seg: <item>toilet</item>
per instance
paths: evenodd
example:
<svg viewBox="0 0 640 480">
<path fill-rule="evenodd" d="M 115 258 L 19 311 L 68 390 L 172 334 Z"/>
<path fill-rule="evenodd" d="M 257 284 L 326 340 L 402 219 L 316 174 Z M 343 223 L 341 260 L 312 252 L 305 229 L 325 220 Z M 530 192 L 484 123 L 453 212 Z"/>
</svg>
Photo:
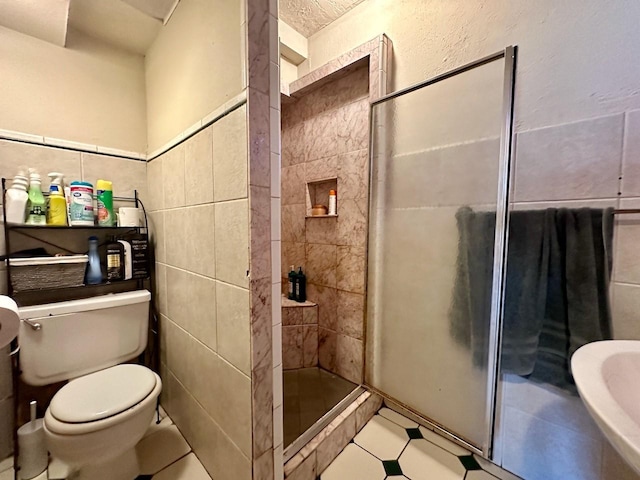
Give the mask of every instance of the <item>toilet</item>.
<svg viewBox="0 0 640 480">
<path fill-rule="evenodd" d="M 64 462 L 74 470 L 74 480 L 132 480 L 140 474 L 134 447 L 144 435 L 152 420 L 162 386 L 160 376 L 143 366 L 124 362 L 134 359 L 143 352 L 147 344 L 150 294 L 146 289 L 77 300 L 20 308 L 19 334 L 21 378 L 30 385 L 43 385 L 69 380 L 53 397 L 44 417 L 44 430 L 47 447 L 52 456 Z"/>
</svg>

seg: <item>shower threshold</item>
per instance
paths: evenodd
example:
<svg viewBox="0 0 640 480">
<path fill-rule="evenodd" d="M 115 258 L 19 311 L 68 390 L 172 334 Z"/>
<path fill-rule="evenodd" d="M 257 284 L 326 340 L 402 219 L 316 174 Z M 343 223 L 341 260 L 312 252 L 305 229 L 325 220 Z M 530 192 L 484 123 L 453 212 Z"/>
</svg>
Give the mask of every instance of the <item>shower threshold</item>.
<svg viewBox="0 0 640 480">
<path fill-rule="evenodd" d="M 285 457 L 293 455 L 330 422 L 353 400 L 351 394 L 359 389 L 358 385 L 332 373 L 318 367 L 290 370 L 283 371 L 283 422 L 285 453 Z"/>
</svg>

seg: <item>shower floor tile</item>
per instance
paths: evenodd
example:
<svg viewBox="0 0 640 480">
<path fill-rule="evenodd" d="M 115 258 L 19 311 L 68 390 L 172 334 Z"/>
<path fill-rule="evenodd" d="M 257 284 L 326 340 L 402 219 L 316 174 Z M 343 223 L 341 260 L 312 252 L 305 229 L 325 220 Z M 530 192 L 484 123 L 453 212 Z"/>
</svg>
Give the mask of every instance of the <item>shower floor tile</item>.
<svg viewBox="0 0 640 480">
<path fill-rule="evenodd" d="M 334 374 L 317 367 L 290 370 L 284 370 L 283 375 L 283 416 L 284 446 L 289 445 L 305 431 L 355 389 L 357 385 Z"/>
<path fill-rule="evenodd" d="M 365 426 L 320 476 L 320 480 L 386 480 L 497 480 L 497 478 L 483 471 L 471 453 L 462 447 L 387 408 L 383 408 Z"/>
</svg>

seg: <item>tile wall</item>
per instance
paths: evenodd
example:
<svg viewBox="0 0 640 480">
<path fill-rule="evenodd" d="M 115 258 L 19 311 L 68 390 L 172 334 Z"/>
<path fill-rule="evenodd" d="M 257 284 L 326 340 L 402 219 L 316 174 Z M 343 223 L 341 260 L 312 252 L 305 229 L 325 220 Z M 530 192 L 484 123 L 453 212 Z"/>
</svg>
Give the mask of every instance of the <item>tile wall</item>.
<svg viewBox="0 0 640 480">
<path fill-rule="evenodd" d="M 362 382 L 365 267 L 366 221 L 368 202 L 369 70 L 363 67 L 299 98 L 296 102 L 283 104 L 282 127 L 282 275 L 289 271 L 290 265 L 303 266 L 307 276 L 307 298 L 318 304 L 319 365 L 356 383 Z M 337 178 L 338 218 L 306 218 L 311 203 L 307 183 Z"/>
<path fill-rule="evenodd" d="M 313 367 L 318 365 L 318 306 L 312 303 L 301 305 L 287 299 L 282 299 L 282 349 L 283 361 L 282 365 L 284 370 Z"/>
<path fill-rule="evenodd" d="M 249 222 L 247 144 L 247 107 L 243 104 L 209 126 L 148 163 L 148 204 L 155 232 L 157 305 L 161 322 L 161 373 L 163 380 L 162 403 L 205 467 L 216 478 L 251 479 L 252 437 L 249 264 Z"/>
<path fill-rule="evenodd" d="M 518 132 L 516 140 L 515 200 L 514 209 L 526 209 L 554 207 L 635 208 L 640 207 L 640 109 L 617 114 L 534 130 Z M 502 389 L 503 407 L 499 421 L 500 427 L 496 447 L 496 459 L 504 468 L 528 479 L 542 478 L 549 480 L 576 478 L 583 480 L 636 480 L 640 477 L 631 471 L 603 437 L 579 399 L 551 386 L 535 384 L 516 376 L 503 376 Z M 614 237 L 614 267 L 611 288 L 614 339 L 640 339 L 640 251 L 638 245 L 640 234 L 640 215 L 620 215 L 615 218 Z"/>
<path fill-rule="evenodd" d="M 146 179 L 146 163 L 137 159 L 122 158 L 98 153 L 91 153 L 59 148 L 42 144 L 0 139 L 0 177 L 13 178 L 20 166 L 35 167 L 42 176 L 42 187 L 44 191 L 50 186 L 46 175 L 52 170 L 64 172 L 66 181 L 83 180 L 95 183 L 98 178 L 105 178 L 113 180 L 115 196 L 132 197 L 137 189 L 143 202 L 148 198 Z M 0 458 L 4 458 L 12 452 L 13 406 L 13 393 L 10 361 L 8 355 L 10 348 L 6 347 L 0 354 Z M 7 294 L 6 273 L 4 262 L 0 268 L 0 294 Z M 0 253 L 5 254 L 4 233 L 0 231 Z M 29 138 L 31 142 L 38 138 Z M 44 139 L 39 140 L 44 143 Z"/>
</svg>

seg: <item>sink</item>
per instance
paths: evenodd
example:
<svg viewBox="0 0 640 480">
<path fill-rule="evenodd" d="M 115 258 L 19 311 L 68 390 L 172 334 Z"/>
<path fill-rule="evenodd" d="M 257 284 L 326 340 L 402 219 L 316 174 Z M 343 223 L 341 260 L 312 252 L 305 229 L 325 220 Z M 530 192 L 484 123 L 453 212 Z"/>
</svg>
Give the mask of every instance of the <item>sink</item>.
<svg viewBox="0 0 640 480">
<path fill-rule="evenodd" d="M 640 341 L 613 340 L 590 343 L 578 349 L 571 359 L 572 372 L 581 398 L 590 414 L 605 436 L 619 453 L 636 472 L 640 474 Z"/>
</svg>

